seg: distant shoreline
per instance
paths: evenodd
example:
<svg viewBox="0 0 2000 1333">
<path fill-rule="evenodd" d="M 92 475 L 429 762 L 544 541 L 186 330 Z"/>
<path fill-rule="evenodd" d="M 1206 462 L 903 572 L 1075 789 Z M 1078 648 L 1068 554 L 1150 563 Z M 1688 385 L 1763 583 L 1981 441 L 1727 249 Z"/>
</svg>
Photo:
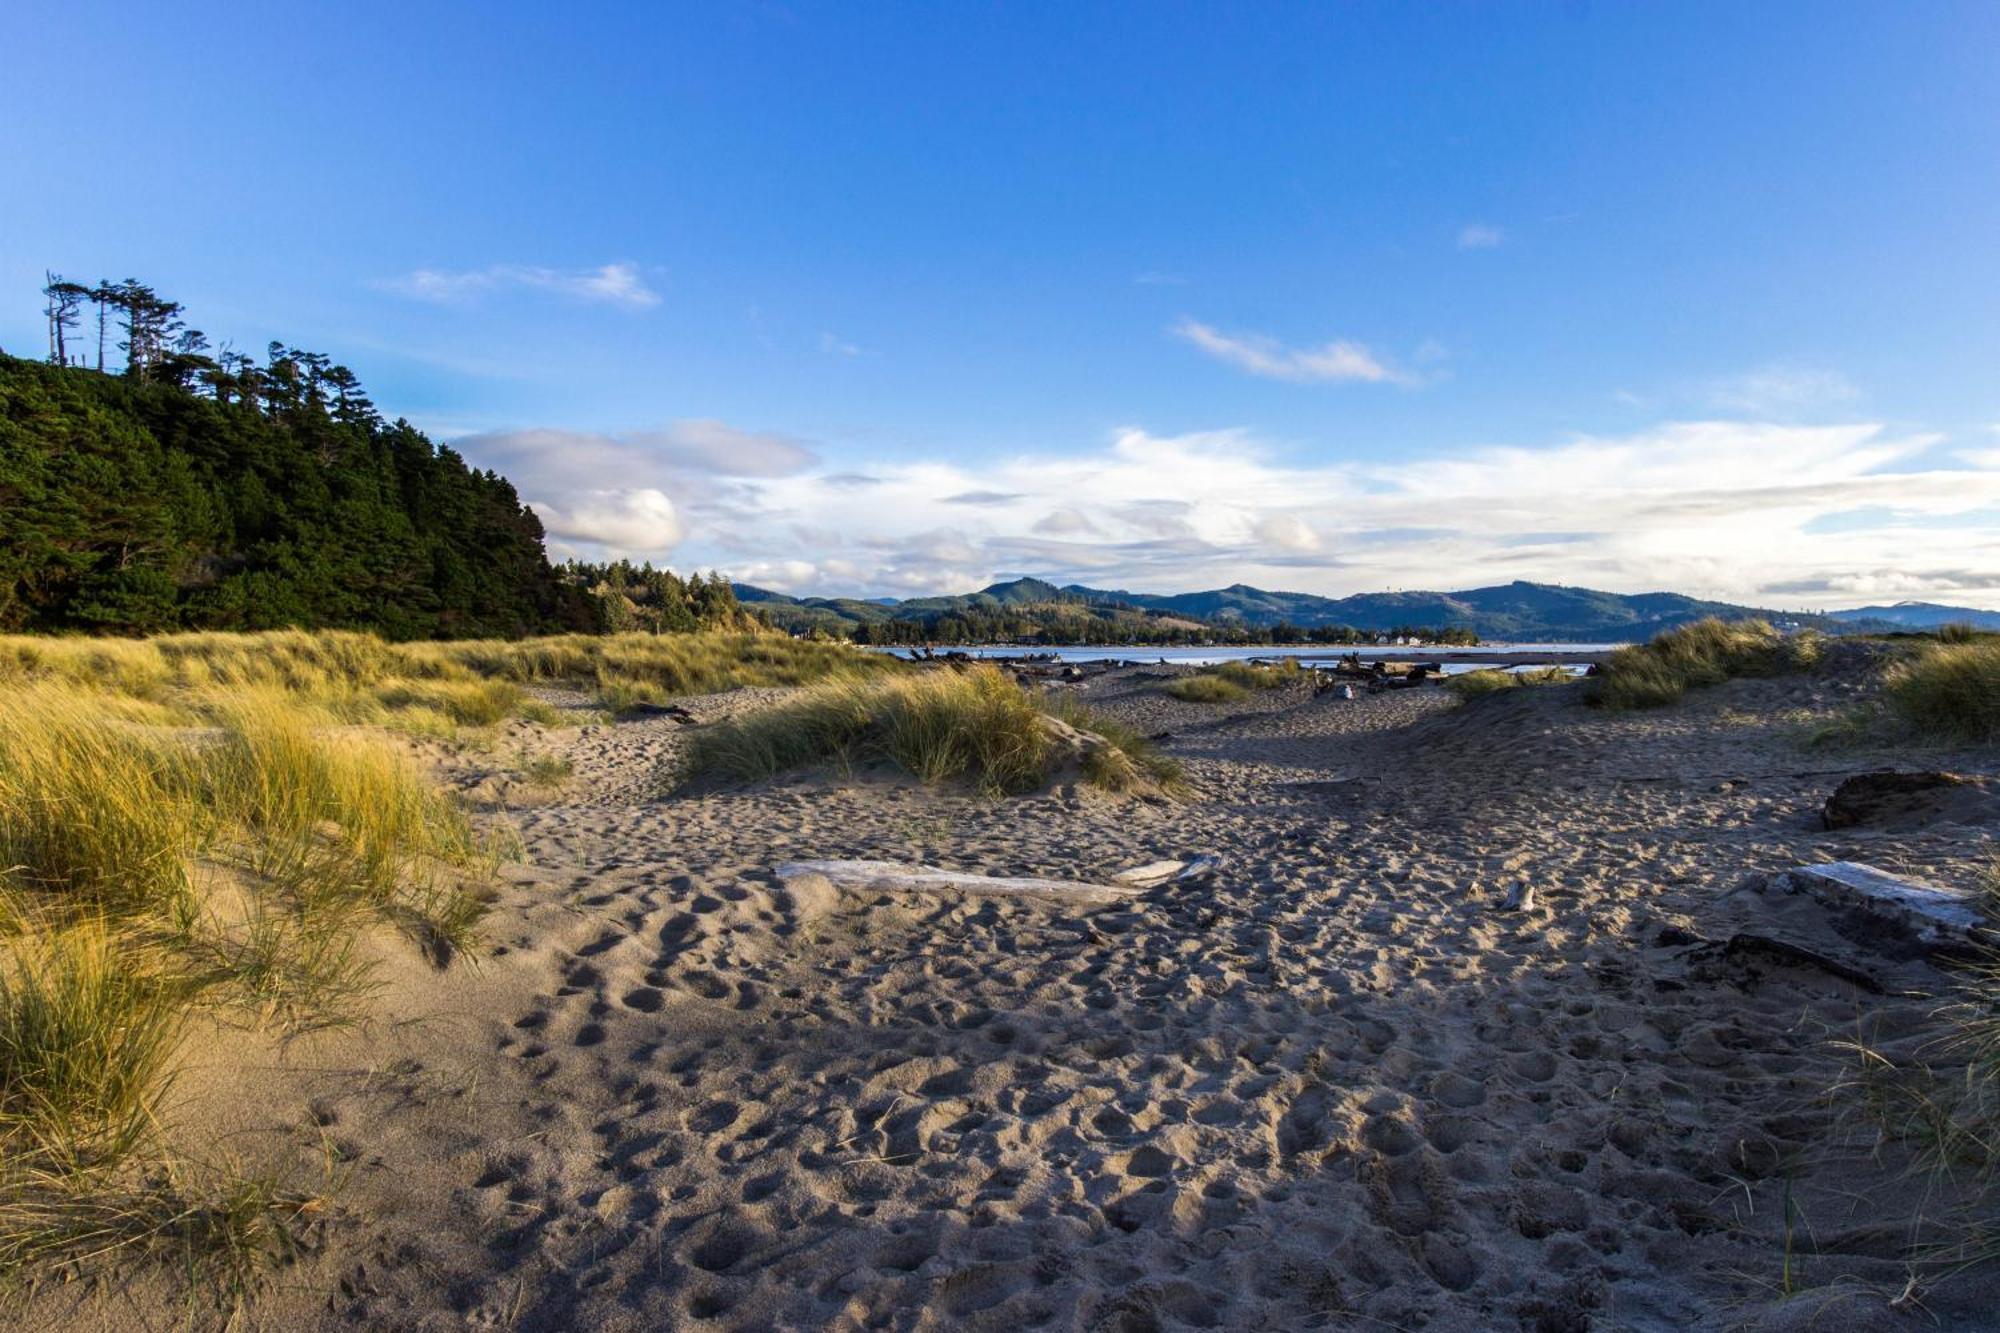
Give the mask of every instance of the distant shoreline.
<svg viewBox="0 0 2000 1333">
<path fill-rule="evenodd" d="M 1253 659 L 1290 658 L 1305 662 L 1333 662 L 1351 655 L 1364 660 L 1435 660 L 1448 663 L 1506 666 L 1553 665 L 1586 665 L 1600 661 L 1625 644 L 1495 644 L 1472 646 L 1221 645 L 1199 646 L 1115 645 L 1070 645 L 1041 647 L 1005 644 L 937 646 L 931 651 L 937 659 L 948 659 L 954 654 L 1007 664 L 1124 662 L 1140 665 L 1160 664 L 1194 666 Z M 925 649 L 904 645 L 858 645 L 867 651 L 887 653 L 908 659 L 922 658 Z"/>
</svg>

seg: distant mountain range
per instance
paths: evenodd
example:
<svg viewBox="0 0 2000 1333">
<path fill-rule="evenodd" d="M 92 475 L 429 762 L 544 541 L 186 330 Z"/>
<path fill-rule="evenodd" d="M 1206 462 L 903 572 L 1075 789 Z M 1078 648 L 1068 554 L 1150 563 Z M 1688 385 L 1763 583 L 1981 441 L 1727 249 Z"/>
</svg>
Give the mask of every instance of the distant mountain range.
<svg viewBox="0 0 2000 1333">
<path fill-rule="evenodd" d="M 2000 613 L 1917 601 L 1904 601 L 1896 604 L 1864 607 L 1830 613 L 1830 618 L 1844 622 L 1886 624 L 1908 629 L 1926 630 L 1953 623 L 1965 623 L 1982 630 L 2000 630 Z"/>
<path fill-rule="evenodd" d="M 1204 627 L 1239 635 L 1284 624 L 1306 629 L 1340 626 L 1376 633 L 1407 627 L 1470 629 L 1485 640 L 1590 642 L 1636 640 L 1705 616 L 1752 617 L 1840 632 L 1925 628 L 1958 621 L 2000 629 L 2000 613 L 1914 603 L 1821 614 L 1790 613 L 1663 593 L 1628 595 L 1523 581 L 1455 592 L 1418 591 L 1360 594 L 1343 598 L 1263 590 L 1239 584 L 1211 591 L 1162 595 L 1054 584 L 1031 577 L 996 583 L 976 593 L 902 600 L 793 597 L 737 584 L 738 598 L 785 628 L 849 634 L 860 624 L 908 632 L 924 626 L 963 630 L 968 622 L 1024 624 L 1058 642 L 1065 630 L 1087 625 L 1084 641 L 1100 642 L 1112 628 L 1155 631 L 1139 641 L 1157 641 L 1167 631 L 1198 637 Z"/>
</svg>

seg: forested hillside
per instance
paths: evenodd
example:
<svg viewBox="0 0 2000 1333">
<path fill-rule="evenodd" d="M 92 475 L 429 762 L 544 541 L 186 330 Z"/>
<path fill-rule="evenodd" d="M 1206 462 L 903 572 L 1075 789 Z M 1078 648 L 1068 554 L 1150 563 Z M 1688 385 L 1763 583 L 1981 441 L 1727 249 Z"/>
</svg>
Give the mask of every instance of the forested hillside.
<svg viewBox="0 0 2000 1333">
<path fill-rule="evenodd" d="M 204 335 L 181 324 L 178 307 L 136 283 L 83 286 L 51 279 L 51 364 L 0 355 L 0 630 L 139 633 L 188 628 L 353 627 L 400 639 L 631 628 L 677 629 L 744 622 L 727 583 L 623 566 L 550 566 L 540 523 L 504 477 L 474 468 L 403 421 L 385 422 L 350 371 L 320 355 L 273 343 L 262 361 L 226 350 L 211 356 Z M 97 307 L 96 367 L 84 365 L 74 331 L 86 302 Z M 120 367 L 103 371 L 105 338 L 119 335 Z"/>
</svg>

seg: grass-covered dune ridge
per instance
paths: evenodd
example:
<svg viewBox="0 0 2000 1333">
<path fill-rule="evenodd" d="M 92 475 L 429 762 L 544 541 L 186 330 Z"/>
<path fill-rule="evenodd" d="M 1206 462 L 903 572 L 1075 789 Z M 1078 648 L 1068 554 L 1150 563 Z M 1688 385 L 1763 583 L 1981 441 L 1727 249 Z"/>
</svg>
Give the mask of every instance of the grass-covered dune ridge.
<svg viewBox="0 0 2000 1333">
<path fill-rule="evenodd" d="M 391 642 L 364 632 L 278 631 L 255 634 L 194 633 L 142 639 L 0 637 L 0 1285 L 34 1282 L 54 1269 L 96 1272 L 138 1252 L 172 1253 L 175 1270 L 240 1286 L 249 1265 L 284 1251 L 306 1200 L 263 1175 L 198 1170 L 169 1150 L 162 1129 L 183 1036 L 216 1021 L 293 1033 L 357 1021 L 381 961 L 400 948 L 443 968 L 476 956 L 488 884 L 513 841 L 506 827 L 485 830 L 420 766 L 400 734 L 484 742 L 505 719 L 562 720 L 534 690 L 556 685 L 597 704 L 565 715 L 590 719 L 642 702 L 743 685 L 788 685 L 903 669 L 845 647 L 758 633 L 638 634 L 515 641 Z"/>
<path fill-rule="evenodd" d="M 1811 667 L 1822 655 L 1825 639 L 1811 631 L 1788 634 L 1761 620 L 1726 621 L 1710 618 L 1661 633 L 1647 643 L 1619 649 L 1603 663 L 1599 673 L 1590 680 L 1588 696 L 1592 702 L 1611 708 L 1659 707 L 1679 700 L 1687 690 L 1715 685 L 1734 677 L 1779 675 Z"/>
<path fill-rule="evenodd" d="M 753 780 L 820 763 L 849 766 L 883 759 L 926 784 L 962 780 L 993 794 L 1021 794 L 1042 787 L 1058 765 L 1073 758 L 1091 783 L 1115 790 L 1176 783 L 1179 769 L 1140 737 L 1101 718 L 1033 696 L 993 666 L 977 666 L 967 670 L 869 678 L 846 676 L 825 682 L 794 698 L 698 733 L 683 776 Z"/>
<path fill-rule="evenodd" d="M 377 922 L 401 932 L 437 964 L 458 957 L 476 942 L 483 887 L 504 846 L 475 832 L 464 812 L 385 739 L 327 733 L 270 686 L 215 704 L 214 724 L 196 729 L 150 726 L 101 707 L 105 697 L 52 679 L 0 687 L 0 1252 L 0 1279 L 32 1280 L 11 1264 L 105 1262 L 190 1228 L 222 1248 L 180 1256 L 192 1270 L 241 1257 L 239 1226 L 268 1224 L 236 1212 L 245 1180 L 217 1182 L 214 1195 L 162 1189 L 162 1179 L 187 1180 L 157 1135 L 180 1035 L 203 1014 L 288 1031 L 351 1020 L 371 981 L 361 939 Z"/>
<path fill-rule="evenodd" d="M 42 681 L 115 698 L 130 717 L 198 724 L 212 720 L 214 699 L 249 688 L 269 688 L 335 722 L 386 725 L 420 734 L 488 724 L 516 715 L 551 720 L 524 688 L 547 684 L 586 691 L 612 712 L 681 695 L 749 686 L 800 685 L 839 670 L 860 673 L 898 669 L 893 660 L 835 644 L 754 632 L 553 636 L 533 639 L 395 643 L 363 632 L 283 630 L 252 634 L 192 633 L 142 639 L 0 636 L 0 687 Z"/>
</svg>

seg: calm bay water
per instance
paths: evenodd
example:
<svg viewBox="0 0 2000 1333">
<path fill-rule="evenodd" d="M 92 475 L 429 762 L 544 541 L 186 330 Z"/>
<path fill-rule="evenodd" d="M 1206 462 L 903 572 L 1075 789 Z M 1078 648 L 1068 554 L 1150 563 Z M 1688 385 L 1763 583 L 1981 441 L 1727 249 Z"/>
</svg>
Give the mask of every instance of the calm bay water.
<svg viewBox="0 0 2000 1333">
<path fill-rule="evenodd" d="M 1302 666 L 1331 666 L 1351 653 L 1364 660 L 1437 661 L 1448 675 L 1516 661 L 1521 657 L 1542 654 L 1564 654 L 1575 660 L 1605 655 L 1623 644 L 1609 643 L 1513 643 L 1460 647 L 1363 646 L 1351 648 L 1325 645 L 1267 646 L 1195 646 L 1173 647 L 1125 645 L 1038 648 L 1016 645 L 985 645 L 938 649 L 939 653 L 962 652 L 977 658 L 1018 658 L 1031 655 L 1067 663 L 1122 661 L 1199 666 L 1235 661 L 1296 658 Z M 871 650 L 908 658 L 918 656 L 918 650 L 906 647 L 870 646 Z"/>
</svg>

